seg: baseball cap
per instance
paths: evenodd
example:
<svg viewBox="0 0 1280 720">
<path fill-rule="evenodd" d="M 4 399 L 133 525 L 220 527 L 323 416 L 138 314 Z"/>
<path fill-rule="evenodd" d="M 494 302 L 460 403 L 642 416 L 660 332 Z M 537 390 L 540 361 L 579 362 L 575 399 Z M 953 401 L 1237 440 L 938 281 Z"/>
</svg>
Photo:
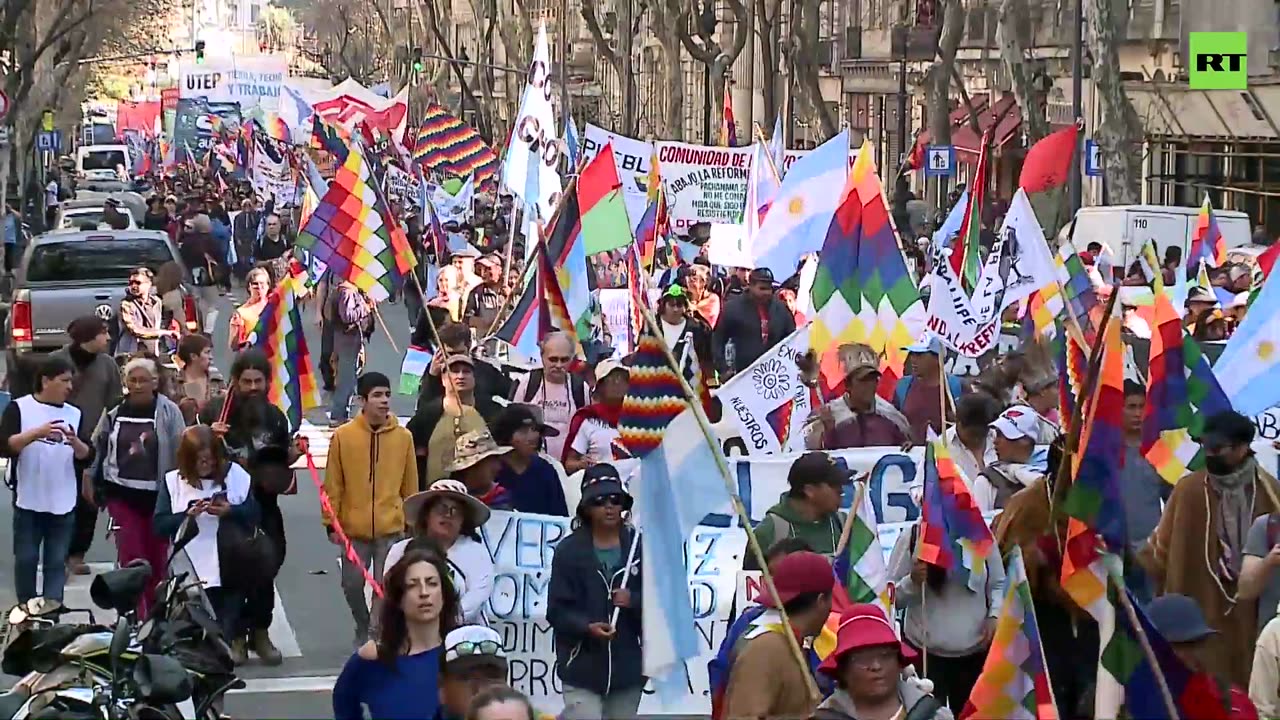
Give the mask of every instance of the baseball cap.
<svg viewBox="0 0 1280 720">
<path fill-rule="evenodd" d="M 1216 630 L 1208 626 L 1199 605 L 1191 598 L 1181 594 L 1172 593 L 1155 598 L 1146 608 L 1147 616 L 1160 635 L 1172 643 L 1181 643 L 1194 642 L 1216 634 Z"/>
<path fill-rule="evenodd" d="M 449 632 L 444 641 L 444 661 L 446 669 L 454 670 L 483 665 L 498 666 L 505 670 L 507 662 L 501 637 L 494 629 L 480 625 L 464 625 Z"/>
<path fill-rule="evenodd" d="M 834 574 L 831 563 L 824 557 L 813 552 L 803 551 L 786 555 L 771 569 L 777 596 L 772 595 L 767 586 L 763 587 L 755 598 L 757 602 L 769 608 L 779 608 L 802 595 L 810 593 L 831 593 L 834 587 Z"/>
<path fill-rule="evenodd" d="M 606 359 L 597 364 L 594 370 L 594 376 L 597 381 L 602 380 L 614 371 L 621 371 L 625 372 L 629 375 L 630 372 L 628 368 L 617 361 L 612 359 Z"/>
<path fill-rule="evenodd" d="M 795 489 L 809 485 L 824 484 L 833 484 L 843 486 L 851 484 L 854 473 L 836 463 L 827 453 L 819 451 L 814 451 L 805 453 L 794 461 L 788 473 L 788 486 Z"/>
<path fill-rule="evenodd" d="M 915 343 L 904 348 L 905 352 L 937 355 L 941 354 L 943 350 L 943 345 L 940 337 L 932 333 L 927 333 L 919 338 Z"/>
<path fill-rule="evenodd" d="M 1038 435 L 1038 417 L 1033 409 L 1025 405 L 1016 405 L 1004 410 L 990 426 L 1008 440 L 1035 439 Z"/>
<path fill-rule="evenodd" d="M 463 363 L 473 368 L 475 365 L 474 359 L 468 355 L 459 354 L 449 356 L 446 358 L 445 367 L 449 367 L 456 363 Z"/>
</svg>

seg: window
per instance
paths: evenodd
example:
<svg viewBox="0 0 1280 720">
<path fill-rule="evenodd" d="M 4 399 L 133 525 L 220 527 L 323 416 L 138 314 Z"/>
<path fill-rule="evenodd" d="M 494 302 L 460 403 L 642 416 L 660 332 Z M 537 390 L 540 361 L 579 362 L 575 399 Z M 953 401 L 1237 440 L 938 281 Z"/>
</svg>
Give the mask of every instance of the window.
<svg viewBox="0 0 1280 720">
<path fill-rule="evenodd" d="M 155 272 L 164 264 L 174 259 L 168 244 L 164 240 L 149 237 L 96 236 L 91 239 L 41 243 L 34 248 L 27 267 L 26 278 L 28 282 L 58 282 L 117 281 L 123 284 L 135 267 L 144 266 Z"/>
<path fill-rule="evenodd" d="M 871 127 L 871 95 L 863 93 L 853 93 L 848 96 L 849 122 L 851 128 L 865 132 L 869 131 Z"/>
<path fill-rule="evenodd" d="M 126 164 L 124 152 L 119 150 L 86 152 L 81 162 L 82 170 L 86 171 L 97 170 L 109 170 L 114 171 L 118 165 L 122 166 Z"/>
</svg>

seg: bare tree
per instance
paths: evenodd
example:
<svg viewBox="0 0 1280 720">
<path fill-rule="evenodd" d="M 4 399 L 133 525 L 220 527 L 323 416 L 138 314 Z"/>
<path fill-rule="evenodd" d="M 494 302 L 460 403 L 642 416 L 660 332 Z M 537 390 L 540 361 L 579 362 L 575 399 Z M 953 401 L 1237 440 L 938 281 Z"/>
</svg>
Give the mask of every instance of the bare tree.
<svg viewBox="0 0 1280 720">
<path fill-rule="evenodd" d="M 664 14 L 655 13 L 655 17 L 663 17 L 667 20 L 650 23 L 653 33 L 662 50 L 662 72 L 660 80 L 663 100 L 663 115 L 660 131 L 663 138 L 682 141 L 685 136 L 683 119 L 685 80 L 683 73 L 683 51 L 678 28 L 687 25 L 689 18 L 689 8 L 678 0 L 663 0 Z M 674 22 L 669 19 L 675 17 Z"/>
<path fill-rule="evenodd" d="M 1035 85 L 1034 68 L 1028 61 L 1028 56 L 1023 39 L 1033 37 L 1025 0 L 1001 0 L 998 16 L 997 35 L 1002 65 L 1010 77 L 1013 93 L 1021 112 L 1022 122 L 1030 145 L 1049 133 L 1049 124 L 1045 113 L 1042 108 L 1042 94 Z"/>
<path fill-rule="evenodd" d="M 725 5 L 730 16 L 725 21 L 733 23 L 733 33 L 726 46 L 714 38 L 716 23 L 714 0 L 705 0 L 698 10 L 698 15 L 691 24 L 686 17 L 676 24 L 676 30 L 683 45 L 692 57 L 707 66 L 713 117 L 723 117 L 725 88 L 728 70 L 745 47 L 750 34 L 748 10 L 742 0 L 726 0 Z M 694 4 L 698 0 L 686 0 Z"/>
<path fill-rule="evenodd" d="M 639 29 L 628 25 L 614 13 L 612 21 L 603 13 L 600 0 L 581 0 L 581 16 L 596 49 L 612 68 L 617 76 L 624 107 L 623 128 L 613 128 L 627 134 L 631 131 L 630 124 L 634 121 L 633 100 L 635 96 L 634 69 L 634 57 L 631 40 Z M 633 23 L 638 26 L 639 12 Z"/>
<path fill-rule="evenodd" d="M 523 69 L 529 67 L 532 57 L 535 34 L 530 13 L 524 0 L 517 0 L 513 3 L 503 2 L 498 3 L 501 20 L 498 26 L 499 37 L 505 49 L 506 62 L 511 67 Z M 502 77 L 504 95 L 510 107 L 518 104 L 525 84 L 525 76 L 519 73 L 503 72 Z M 509 108 L 509 115 L 514 116 L 515 110 Z M 504 127 L 503 136 L 509 130 Z"/>
<path fill-rule="evenodd" d="M 790 45 L 791 66 L 795 95 L 807 104 L 812 117 L 818 125 L 823 138 L 830 138 L 839 131 L 835 115 L 827 105 L 823 97 L 820 85 L 818 44 L 819 38 L 819 8 L 822 0 L 793 0 Z"/>
<path fill-rule="evenodd" d="M 1094 134 L 1102 157 L 1104 178 L 1110 199 L 1114 204 L 1133 204 L 1140 200 L 1141 154 L 1138 149 L 1143 137 L 1143 131 L 1137 114 L 1125 93 L 1119 65 L 1118 48 L 1125 35 L 1127 4 L 1122 0 L 1088 0 L 1086 7 L 1086 45 L 1092 57 L 1090 67 L 1100 106 L 1101 121 Z"/>
<path fill-rule="evenodd" d="M 270 50 L 281 50 L 294 46 L 298 31 L 298 24 L 292 12 L 288 8 L 272 5 L 268 5 L 262 9 L 255 29 L 258 41 Z"/>
<path fill-rule="evenodd" d="M 761 86 L 763 102 L 763 117 L 768 121 L 782 114 L 781 101 L 778 96 L 778 85 L 774 78 L 779 69 L 782 52 L 779 25 L 782 9 L 782 0 L 753 0 L 754 6 L 756 33 L 759 44 L 759 54 L 764 80 Z"/>
</svg>

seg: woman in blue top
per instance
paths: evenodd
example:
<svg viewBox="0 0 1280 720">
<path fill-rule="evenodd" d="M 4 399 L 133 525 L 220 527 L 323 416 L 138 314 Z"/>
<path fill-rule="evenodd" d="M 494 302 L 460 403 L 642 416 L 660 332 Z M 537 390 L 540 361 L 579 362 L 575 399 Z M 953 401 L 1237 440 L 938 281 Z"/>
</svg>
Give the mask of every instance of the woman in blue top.
<svg viewBox="0 0 1280 720">
<path fill-rule="evenodd" d="M 409 551 L 386 572 L 384 586 L 385 597 L 378 622 L 378 639 L 365 644 L 347 662 L 337 680 L 332 696 L 334 720 L 361 720 L 367 716 L 373 720 L 418 720 L 435 716 L 439 702 L 437 684 L 443 638 L 459 624 L 459 600 L 448 580 L 448 568 L 442 553 L 421 549 Z"/>
<path fill-rule="evenodd" d="M 511 404 L 493 422 L 493 436 L 499 445 L 512 447 L 512 451 L 502 457 L 502 467 L 495 481 L 510 493 L 515 511 L 569 517 L 563 485 L 557 468 L 540 453 L 544 446 L 544 438 L 559 436 L 559 431 L 543 421 L 540 407 L 523 404 Z"/>
</svg>

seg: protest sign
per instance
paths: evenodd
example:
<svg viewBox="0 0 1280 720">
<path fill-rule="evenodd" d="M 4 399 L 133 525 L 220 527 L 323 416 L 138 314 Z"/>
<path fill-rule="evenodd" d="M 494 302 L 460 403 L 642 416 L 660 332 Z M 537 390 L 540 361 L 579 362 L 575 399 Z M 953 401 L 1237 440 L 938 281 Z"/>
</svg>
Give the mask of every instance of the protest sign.
<svg viewBox="0 0 1280 720">
<path fill-rule="evenodd" d="M 630 290 L 624 289 L 603 289 L 599 291 L 599 299 L 602 311 L 603 328 L 609 335 L 608 340 L 615 351 L 614 357 L 622 357 L 630 353 L 631 303 Z"/>
<path fill-rule="evenodd" d="M 208 58 L 201 63 L 183 61 L 179 71 L 179 90 L 181 98 L 202 98 L 211 103 L 238 103 L 246 114 L 258 109 L 260 113 L 276 113 L 279 109 L 281 88 L 288 76 L 288 59 L 282 55 L 263 55 L 253 56 L 233 55 L 228 57 Z"/>
<path fill-rule="evenodd" d="M 250 176 L 256 195 L 265 198 L 274 198 L 276 207 L 291 207 L 298 204 L 297 189 L 293 171 L 287 159 L 288 147 L 285 143 L 258 134 L 254 137 L 257 146 L 253 157 Z"/>
<path fill-rule="evenodd" d="M 202 98 L 179 98 L 175 117 L 173 143 L 175 162 L 181 163 L 188 162 L 203 164 L 213 146 L 215 139 L 213 120 L 214 115 L 221 121 L 223 134 L 232 134 L 238 131 L 241 121 L 240 106 L 236 103 L 225 103 L 209 102 Z M 188 157 L 188 148 L 194 157 Z"/>
<path fill-rule="evenodd" d="M 419 197 L 419 187 L 417 178 L 412 174 L 407 172 L 392 164 L 385 164 L 384 189 L 388 199 L 417 205 Z"/>
<path fill-rule="evenodd" d="M 540 711 L 557 712 L 562 708 L 563 685 L 557 676 L 553 633 L 546 620 L 546 606 L 555 546 L 570 533 L 570 518 L 496 511 L 480 533 L 494 563 L 493 589 L 487 609 L 490 625 L 501 635 L 509 663 L 510 685 L 529 696 Z M 701 655 L 688 663 L 691 689 L 666 707 L 649 691 L 640 706 L 640 714 L 706 714 L 709 710 L 709 689 L 705 665 L 714 655 L 726 631 L 746 541 L 744 531 L 739 528 L 699 526 L 687 544 L 687 571 Z"/>
</svg>

